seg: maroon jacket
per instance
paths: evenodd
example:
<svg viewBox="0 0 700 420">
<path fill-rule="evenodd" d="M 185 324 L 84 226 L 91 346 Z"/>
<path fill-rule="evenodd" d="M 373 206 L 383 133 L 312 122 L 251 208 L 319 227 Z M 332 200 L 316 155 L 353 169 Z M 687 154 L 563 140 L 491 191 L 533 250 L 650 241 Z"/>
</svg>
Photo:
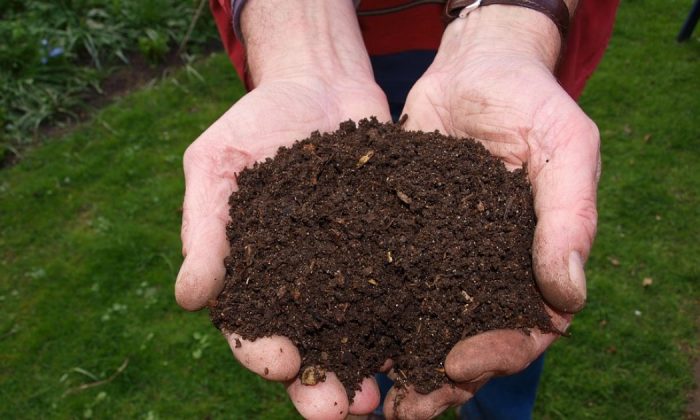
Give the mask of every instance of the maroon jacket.
<svg viewBox="0 0 700 420">
<path fill-rule="evenodd" d="M 563 55 L 555 74 L 563 87 L 575 100 L 579 97 L 588 79 L 594 71 L 601 59 L 611 36 L 615 15 L 620 0 L 581 0 L 572 21 Z M 370 16 L 360 16 L 359 21 L 369 55 L 383 55 L 415 50 L 437 50 L 446 24 L 442 16 L 443 4 L 424 4 L 393 13 Z M 246 74 L 245 53 L 242 44 L 237 40 L 233 30 L 230 0 L 210 0 L 210 6 L 217 24 L 224 46 L 237 72 L 248 88 L 252 88 Z M 363 0 L 359 8 L 360 12 L 392 7 L 407 3 L 407 0 Z"/>
</svg>

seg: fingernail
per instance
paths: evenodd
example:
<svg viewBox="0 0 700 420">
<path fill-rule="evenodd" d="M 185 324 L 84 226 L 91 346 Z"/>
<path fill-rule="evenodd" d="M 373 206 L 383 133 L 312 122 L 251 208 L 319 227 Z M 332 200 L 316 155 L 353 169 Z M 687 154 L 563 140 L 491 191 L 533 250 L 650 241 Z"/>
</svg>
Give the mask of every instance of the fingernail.
<svg viewBox="0 0 700 420">
<path fill-rule="evenodd" d="M 582 309 L 585 304 L 586 298 L 586 279 L 583 264 L 583 259 L 578 251 L 572 251 L 569 256 L 569 278 L 575 289 L 575 291 L 579 296 L 575 303 L 575 307 L 570 309 L 574 312 Z"/>
</svg>

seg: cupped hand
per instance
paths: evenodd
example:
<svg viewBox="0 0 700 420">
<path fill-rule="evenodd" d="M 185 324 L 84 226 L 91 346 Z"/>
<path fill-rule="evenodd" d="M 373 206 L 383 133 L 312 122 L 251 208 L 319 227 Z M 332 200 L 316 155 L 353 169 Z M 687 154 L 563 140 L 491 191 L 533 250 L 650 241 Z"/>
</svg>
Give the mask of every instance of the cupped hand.
<svg viewBox="0 0 700 420">
<path fill-rule="evenodd" d="M 346 119 L 357 120 L 374 114 L 381 120 L 389 120 L 390 116 L 384 93 L 373 83 L 337 80 L 332 85 L 321 78 L 310 75 L 263 83 L 240 100 L 188 147 L 184 156 L 184 166 L 186 190 L 183 207 L 182 237 L 184 261 L 177 278 L 175 292 L 178 303 L 187 310 L 199 310 L 220 293 L 224 283 L 225 271 L 223 260 L 230 253 L 225 231 L 229 221 L 228 198 L 237 188 L 236 177 L 244 168 L 274 155 L 280 146 L 290 146 L 294 141 L 305 138 L 313 131 L 333 131 Z M 284 383 L 295 406 L 304 417 L 322 419 L 343 418 L 349 413 L 365 414 L 372 411 L 378 403 L 379 395 L 377 386 L 373 379 L 366 379 L 350 407 L 344 387 L 331 372 L 326 381 L 314 386 L 304 386 L 296 379 L 300 366 L 300 355 L 293 343 L 285 337 L 262 338 L 253 342 L 242 340 L 234 334 L 226 334 L 234 355 L 247 368 L 267 379 Z"/>
<path fill-rule="evenodd" d="M 583 265 L 588 256 L 596 231 L 596 189 L 600 171 L 599 136 L 596 126 L 557 82 L 552 72 L 557 57 L 541 45 L 519 49 L 518 41 L 497 33 L 498 28 L 484 35 L 489 42 L 473 46 L 465 35 L 467 25 L 478 26 L 486 21 L 486 15 L 471 17 L 452 23 L 446 32 L 435 61 L 409 94 L 404 111 L 408 116 L 406 129 L 437 130 L 456 137 L 473 137 L 482 142 L 492 154 L 500 157 L 511 170 L 525 165 L 532 185 L 537 222 L 533 245 L 533 267 L 537 283 L 544 297 L 555 328 L 564 332 L 571 320 L 571 314 L 583 309 L 586 299 L 586 283 Z M 397 405 L 390 403 L 399 391 L 393 389 L 384 408 L 388 417 L 432 418 L 448 407 L 466 402 L 480 386 L 493 376 L 513 374 L 525 368 L 556 339 L 557 335 L 533 331 L 529 336 L 518 331 L 500 330 L 481 334 L 459 342 L 448 355 L 445 364 L 446 374 L 459 386 L 445 387 L 425 396 L 408 390 Z M 499 13 L 495 6 L 489 6 L 489 12 Z M 509 41 L 502 45 L 497 42 L 500 37 Z M 536 13 L 525 18 L 542 19 Z M 558 44 L 558 34 L 553 27 L 555 40 Z"/>
</svg>

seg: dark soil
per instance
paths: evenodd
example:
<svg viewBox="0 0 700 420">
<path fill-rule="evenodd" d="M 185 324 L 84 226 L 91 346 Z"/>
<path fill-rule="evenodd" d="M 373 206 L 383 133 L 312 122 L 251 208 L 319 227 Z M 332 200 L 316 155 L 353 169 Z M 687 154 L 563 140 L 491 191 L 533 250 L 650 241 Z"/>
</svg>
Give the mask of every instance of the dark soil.
<svg viewBox="0 0 700 420">
<path fill-rule="evenodd" d="M 460 339 L 493 329 L 518 329 L 528 334 L 531 328 L 554 332 L 532 274 L 531 250 L 535 221 L 530 186 L 522 169 L 510 172 L 480 144 L 472 140 L 449 138 L 436 133 L 408 132 L 393 124 L 380 124 L 375 119 L 343 123 L 338 131 L 328 134 L 315 133 L 290 148 L 282 148 L 275 157 L 242 172 L 238 178 L 240 191 L 230 196 L 231 222 L 227 230 L 232 252 L 225 262 L 227 270 L 225 289 L 210 307 L 213 323 L 222 330 L 236 332 L 248 340 L 271 335 L 286 335 L 298 346 L 303 360 L 300 375 L 306 384 L 323 379 L 323 371 L 334 371 L 352 396 L 363 378 L 374 374 L 387 359 L 392 359 L 400 386 L 413 385 L 419 393 L 427 393 L 448 382 L 443 366 L 447 353 Z"/>
</svg>

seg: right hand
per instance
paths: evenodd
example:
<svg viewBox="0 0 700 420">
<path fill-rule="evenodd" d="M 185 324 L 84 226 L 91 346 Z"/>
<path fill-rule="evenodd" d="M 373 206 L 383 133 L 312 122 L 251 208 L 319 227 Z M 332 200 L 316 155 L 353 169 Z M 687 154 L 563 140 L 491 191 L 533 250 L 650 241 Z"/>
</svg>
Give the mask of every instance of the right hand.
<svg viewBox="0 0 700 420">
<path fill-rule="evenodd" d="M 240 100 L 188 147 L 184 156 L 184 166 L 186 189 L 183 208 L 182 236 L 184 261 L 177 278 L 175 292 L 178 303 L 186 310 L 197 310 L 207 305 L 208 301 L 217 297 L 224 284 L 225 272 L 223 260 L 230 253 L 225 231 L 228 220 L 228 197 L 237 190 L 236 175 L 253 163 L 273 156 L 280 146 L 290 146 L 294 141 L 305 138 L 313 131 L 335 131 L 340 123 L 349 119 L 357 120 L 373 115 L 384 121 L 391 120 L 384 92 L 373 82 L 338 79 L 329 84 L 322 75 L 305 76 L 264 82 Z M 235 356 L 245 367 L 269 380 L 283 382 L 296 408 L 304 417 L 324 419 L 343 418 L 348 414 L 367 414 L 377 406 L 379 399 L 378 388 L 373 378 L 366 378 L 350 407 L 344 387 L 331 372 L 326 381 L 313 386 L 303 386 L 297 378 L 301 360 L 298 350 L 290 340 L 284 337 L 261 338 L 252 342 L 243 340 L 231 333 L 227 338 Z M 236 346 L 237 338 L 243 345 Z"/>
<path fill-rule="evenodd" d="M 510 168 L 526 167 L 532 189 L 537 222 L 532 248 L 533 270 L 553 325 L 558 331 L 565 331 L 572 319 L 572 314 L 582 309 L 586 299 L 586 282 L 583 266 L 591 248 L 597 224 L 596 189 L 600 172 L 599 134 L 595 125 L 556 81 L 553 72 L 560 50 L 560 35 L 554 23 L 542 13 L 525 8 L 507 5 L 494 5 L 476 10 L 465 19 L 457 19 L 446 28 L 436 59 L 409 93 L 404 111 L 409 117 L 404 127 L 429 132 L 435 130 L 457 137 L 474 137 Z M 434 418 L 448 407 L 464 404 L 490 377 L 514 374 L 522 370 L 544 352 L 559 335 L 534 330 L 527 335 L 515 330 L 492 330 L 470 337 L 457 343 L 445 358 L 445 373 L 457 386 L 447 385 L 425 396 L 414 392 L 390 391 L 385 400 L 385 417 L 390 418 Z M 401 398 L 399 405 L 389 403 L 397 397 Z"/>
</svg>

